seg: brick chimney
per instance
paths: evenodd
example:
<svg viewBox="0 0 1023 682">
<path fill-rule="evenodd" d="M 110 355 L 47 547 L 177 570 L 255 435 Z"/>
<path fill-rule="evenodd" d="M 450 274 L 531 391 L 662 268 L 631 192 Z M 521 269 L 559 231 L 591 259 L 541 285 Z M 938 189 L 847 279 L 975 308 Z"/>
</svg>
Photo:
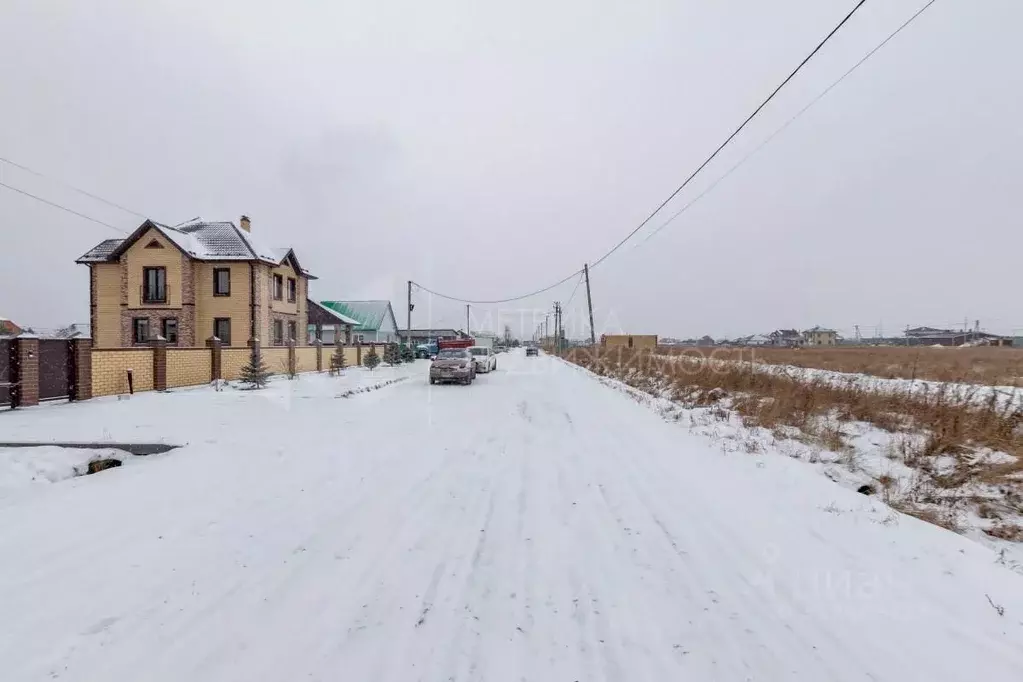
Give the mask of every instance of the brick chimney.
<svg viewBox="0 0 1023 682">
<path fill-rule="evenodd" d="M 240 218 L 240 225 L 241 229 L 247 232 L 251 232 L 251 225 L 250 218 L 243 214 Z"/>
</svg>

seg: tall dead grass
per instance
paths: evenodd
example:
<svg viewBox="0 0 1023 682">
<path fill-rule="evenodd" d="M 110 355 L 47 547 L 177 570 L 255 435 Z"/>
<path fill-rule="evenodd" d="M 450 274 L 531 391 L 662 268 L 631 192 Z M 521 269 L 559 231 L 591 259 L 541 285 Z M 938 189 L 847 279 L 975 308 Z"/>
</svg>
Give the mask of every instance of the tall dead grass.
<svg viewBox="0 0 1023 682">
<path fill-rule="evenodd" d="M 826 449 L 841 453 L 847 446 L 841 424 L 853 421 L 864 422 L 901 436 L 891 455 L 921 473 L 920 484 L 904 496 L 903 510 L 940 520 L 940 525 L 955 529 L 957 512 L 945 509 L 932 513 L 915 506 L 920 501 L 937 503 L 955 496 L 943 494 L 974 482 L 1019 489 L 1023 467 L 1023 407 L 998 402 L 995 395 L 985 404 L 944 385 L 935 390 L 894 393 L 872 392 L 852 382 L 844 384 L 757 371 L 748 363 L 718 362 L 693 357 L 677 358 L 648 352 L 619 349 L 579 348 L 568 351 L 564 358 L 599 374 L 616 378 L 644 391 L 664 395 L 688 408 L 726 405 L 749 427 L 762 427 L 786 438 L 796 428 L 801 438 L 811 438 Z M 988 449 L 1014 456 L 1016 461 L 994 464 L 977 454 Z M 1023 498 L 1005 493 L 1014 512 L 1023 512 Z"/>
<path fill-rule="evenodd" d="M 822 369 L 841 372 L 866 374 L 883 378 L 922 379 L 934 381 L 1006 386 L 1023 386 L 1023 348 L 1000 347 L 952 348 L 915 347 L 808 347 L 799 349 L 763 347 L 731 348 L 684 348 L 660 346 L 657 353 L 670 355 L 707 353 L 716 359 Z"/>
</svg>

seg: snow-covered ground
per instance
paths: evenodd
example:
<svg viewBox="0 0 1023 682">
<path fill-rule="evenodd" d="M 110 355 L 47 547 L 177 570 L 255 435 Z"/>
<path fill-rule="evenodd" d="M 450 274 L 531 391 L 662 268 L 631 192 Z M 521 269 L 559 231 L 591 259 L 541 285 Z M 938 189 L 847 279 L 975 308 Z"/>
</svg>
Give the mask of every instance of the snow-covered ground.
<svg viewBox="0 0 1023 682">
<path fill-rule="evenodd" d="M 163 439 L 188 445 L 135 466 L 19 491 L 0 502 L 0 677 L 6 680 L 288 681 L 295 680 L 735 680 L 1016 681 L 1023 665 L 1023 577 L 997 564 L 992 550 L 842 488 L 793 459 L 724 450 L 560 360 L 501 354 L 499 370 L 468 386 L 428 386 L 424 366 L 277 382 L 264 392 L 200 389 L 0 414 L 5 439 Z M 339 400 L 346 389 L 410 376 L 407 380 Z"/>
</svg>

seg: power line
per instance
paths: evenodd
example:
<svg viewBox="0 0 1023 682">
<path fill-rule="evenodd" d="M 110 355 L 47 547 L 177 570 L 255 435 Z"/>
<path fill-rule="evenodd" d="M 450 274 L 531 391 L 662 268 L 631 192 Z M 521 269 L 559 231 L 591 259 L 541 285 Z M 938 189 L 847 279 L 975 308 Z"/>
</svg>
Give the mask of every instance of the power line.
<svg viewBox="0 0 1023 682">
<path fill-rule="evenodd" d="M 774 98 L 824 46 L 857 12 L 866 2 L 866 0 L 858 0 L 857 4 L 845 16 L 798 65 L 724 141 L 688 177 L 637 226 L 611 249 L 593 263 L 590 268 L 596 267 L 614 253 L 645 226 L 697 176 Z M 472 301 L 458 297 L 439 294 L 419 285 L 423 289 L 443 298 L 454 301 L 481 304 L 491 304 L 511 302 L 531 297 L 559 286 L 581 272 L 577 270 L 554 284 L 526 295 L 491 301 Z"/>
<path fill-rule="evenodd" d="M 624 238 L 591 265 L 591 269 L 597 266 L 616 251 L 641 229 L 666 205 L 680 193 L 753 119 L 798 73 L 852 17 L 865 4 L 866 0 L 860 0 L 849 12 L 825 37 L 743 122 L 740 126 L 733 131 L 717 149 L 691 173 L 681 185 L 677 188 L 649 215 Z"/>
<path fill-rule="evenodd" d="M 521 300 L 535 296 L 555 288 L 563 284 L 582 272 L 582 270 L 577 270 L 564 278 L 553 284 L 533 292 L 523 295 L 503 299 L 491 300 L 471 300 L 443 294 L 432 290 L 416 282 L 412 282 L 420 289 L 441 298 L 457 302 L 479 305 L 498 304 L 511 302 Z"/>
<path fill-rule="evenodd" d="M 642 243 L 648 241 L 692 206 L 708 194 L 718 185 L 775 139 L 849 76 L 898 35 L 934 4 L 938 0 L 929 0 L 926 4 L 836 80 L 787 121 L 760 144 L 692 200 L 681 208 L 646 237 Z"/>
<path fill-rule="evenodd" d="M 64 206 L 4 183 L 0 181 L 0 186 L 28 197 L 50 206 L 64 211 L 84 219 L 112 229 L 123 234 L 128 234 L 125 230 L 100 220 L 94 218 Z"/>
<path fill-rule="evenodd" d="M 580 272 L 580 277 L 576 284 L 576 285 L 567 301 L 564 305 L 566 306 L 570 304 L 583 281 L 584 277 L 584 273 Z"/>
<path fill-rule="evenodd" d="M 37 176 L 54 182 L 87 197 L 141 218 L 146 219 L 148 216 L 133 210 L 77 187 L 66 182 L 46 175 L 40 172 L 6 158 L 0 156 L 0 162 L 3 162 Z"/>
</svg>

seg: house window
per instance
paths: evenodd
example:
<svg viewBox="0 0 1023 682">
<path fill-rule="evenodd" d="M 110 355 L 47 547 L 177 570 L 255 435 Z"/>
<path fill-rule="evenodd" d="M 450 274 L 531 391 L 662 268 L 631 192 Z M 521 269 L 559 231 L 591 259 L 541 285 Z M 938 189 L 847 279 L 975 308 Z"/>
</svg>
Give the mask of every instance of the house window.
<svg viewBox="0 0 1023 682">
<path fill-rule="evenodd" d="M 288 278 L 288 302 L 296 303 L 297 297 L 297 283 L 295 278 Z"/>
<path fill-rule="evenodd" d="M 162 335 L 166 340 L 168 344 L 177 344 L 178 338 L 178 322 L 177 318 L 164 318 L 162 321 Z"/>
<path fill-rule="evenodd" d="M 144 267 L 143 272 L 142 297 L 144 303 L 167 303 L 166 277 L 166 267 Z"/>
<path fill-rule="evenodd" d="M 231 318 L 215 318 L 214 321 L 213 335 L 221 341 L 224 346 L 231 346 Z"/>
<path fill-rule="evenodd" d="M 289 321 L 288 324 L 289 341 L 297 341 L 297 325 L 295 321 Z"/>
<path fill-rule="evenodd" d="M 273 321 L 273 345 L 278 346 L 283 345 L 283 321 L 279 319 Z"/>
<path fill-rule="evenodd" d="M 230 268 L 214 268 L 213 273 L 213 296 L 230 296 Z"/>
<path fill-rule="evenodd" d="M 283 276 L 278 274 L 274 274 L 272 282 L 272 294 L 274 300 L 282 300 L 283 296 Z"/>
<path fill-rule="evenodd" d="M 357 343 L 364 343 L 365 339 L 365 335 L 363 334 L 358 334 L 357 333 L 356 338 Z"/>
<path fill-rule="evenodd" d="M 139 344 L 146 343 L 149 339 L 149 320 L 146 318 L 133 318 L 133 340 L 135 344 Z"/>
</svg>

